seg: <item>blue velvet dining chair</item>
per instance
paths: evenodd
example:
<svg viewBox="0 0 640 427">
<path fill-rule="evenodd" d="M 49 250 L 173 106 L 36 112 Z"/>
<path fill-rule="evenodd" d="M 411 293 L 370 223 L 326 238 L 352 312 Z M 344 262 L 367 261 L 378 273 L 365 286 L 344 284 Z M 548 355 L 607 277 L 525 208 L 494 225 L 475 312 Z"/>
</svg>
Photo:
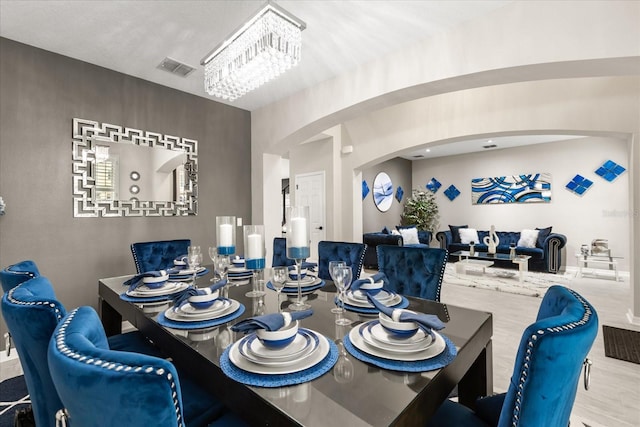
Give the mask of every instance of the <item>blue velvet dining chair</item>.
<svg viewBox="0 0 640 427">
<path fill-rule="evenodd" d="M 475 412 L 464 406 L 447 400 L 428 423 L 428 427 L 522 426 L 550 426 L 565 427 L 569 425 L 569 420 L 580 379 L 583 364 L 588 364 L 587 357 L 598 331 L 598 316 L 591 304 L 578 293 L 559 285 L 554 285 L 547 290 L 539 309 L 536 321 L 525 329 L 521 339 L 508 392 L 477 400 Z M 585 388 L 589 381 L 587 370 L 585 376 Z"/>
<path fill-rule="evenodd" d="M 286 238 L 279 237 L 275 237 L 273 241 L 273 246 L 272 267 L 283 266 L 290 266 L 295 265 L 295 260 L 291 259 L 287 257 L 286 248 Z"/>
<path fill-rule="evenodd" d="M 329 271 L 329 261 L 344 261 L 346 265 L 351 267 L 352 271 L 353 281 L 359 278 L 362 270 L 366 245 L 361 243 L 328 241 L 320 241 L 318 244 L 318 277 L 327 280 L 332 280 Z"/>
<path fill-rule="evenodd" d="M 2 314 L 17 350 L 32 404 L 36 424 L 40 427 L 55 426 L 55 412 L 62 407 L 60 400 L 53 385 L 47 363 L 47 350 L 49 341 L 57 324 L 66 313 L 65 307 L 58 301 L 52 286 L 47 277 L 39 276 L 24 282 L 4 293 L 1 303 Z M 160 356 L 160 351 L 147 340 L 139 332 L 135 331 L 110 337 L 109 344 L 111 348 L 130 351 L 138 351 Z"/>
<path fill-rule="evenodd" d="M 378 245 L 377 250 L 379 271 L 385 274 L 389 281 L 389 290 L 407 296 L 412 296 L 440 302 L 441 289 L 447 258 L 447 250 L 438 248 L 409 247 L 390 245 Z"/>
<path fill-rule="evenodd" d="M 131 250 L 134 260 L 136 271 L 139 274 L 150 271 L 155 271 L 169 268 L 174 266 L 173 260 L 182 255 L 186 255 L 188 248 L 191 244 L 191 239 L 179 239 L 177 240 L 154 241 L 144 242 L 138 242 L 131 244 Z"/>
<path fill-rule="evenodd" d="M 92 307 L 83 306 L 69 312 L 55 329 L 48 348 L 48 362 L 53 381 L 64 406 L 58 415 L 69 427 L 130 426 L 196 427 L 200 426 L 241 425 L 241 421 L 223 408 L 218 402 L 206 400 L 206 394 L 199 395 L 185 392 L 180 376 L 171 362 L 162 358 L 141 354 L 110 350 L 98 315 Z"/>
<path fill-rule="evenodd" d="M 7 292 L 16 286 L 25 281 L 40 275 L 38 268 L 34 261 L 29 260 L 25 260 L 9 266 L 0 271 L 0 282 L 2 286 L 3 292 Z"/>
</svg>

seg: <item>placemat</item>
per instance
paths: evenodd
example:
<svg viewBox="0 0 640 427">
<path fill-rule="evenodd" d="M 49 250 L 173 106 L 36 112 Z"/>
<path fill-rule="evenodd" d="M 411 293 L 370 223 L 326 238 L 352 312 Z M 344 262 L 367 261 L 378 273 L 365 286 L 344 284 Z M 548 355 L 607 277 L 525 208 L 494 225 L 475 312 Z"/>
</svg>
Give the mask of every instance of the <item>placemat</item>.
<svg viewBox="0 0 640 427">
<path fill-rule="evenodd" d="M 159 313 L 157 320 L 158 324 L 167 327 L 180 330 L 187 330 L 202 329 L 217 326 L 228 322 L 237 318 L 243 314 L 245 310 L 245 307 L 241 302 L 238 310 L 225 316 L 219 318 L 208 320 L 189 322 L 180 322 L 167 319 L 163 312 Z"/>
<path fill-rule="evenodd" d="M 343 338 L 343 343 L 346 350 L 357 359 L 372 364 L 381 368 L 391 370 L 403 372 L 420 372 L 438 369 L 446 366 L 453 361 L 457 354 L 457 349 L 451 340 L 443 334 L 440 334 L 445 341 L 446 345 L 445 350 L 439 355 L 429 359 L 416 361 L 398 361 L 379 357 L 371 355 L 360 350 L 352 344 L 348 334 Z"/>
<path fill-rule="evenodd" d="M 227 347 L 220 358 L 220 367 L 225 374 L 232 379 L 241 383 L 252 386 L 269 388 L 300 384 L 311 381 L 321 376 L 330 371 L 337 361 L 339 352 L 337 346 L 332 340 L 328 339 L 330 348 L 329 352 L 325 358 L 317 364 L 304 370 L 292 373 L 271 375 L 251 373 L 243 370 L 234 365 L 230 360 L 229 353 L 231 346 Z"/>
<path fill-rule="evenodd" d="M 380 311 L 374 307 L 368 308 L 370 307 L 362 307 L 350 305 L 351 304 L 344 303 L 344 309 L 348 311 L 367 314 L 373 314 L 377 315 Z M 409 302 L 407 298 L 401 295 L 401 301 L 396 305 L 390 307 L 390 308 L 397 309 L 405 308 L 409 306 Z M 334 301 L 337 305 L 337 296 Z"/>
</svg>

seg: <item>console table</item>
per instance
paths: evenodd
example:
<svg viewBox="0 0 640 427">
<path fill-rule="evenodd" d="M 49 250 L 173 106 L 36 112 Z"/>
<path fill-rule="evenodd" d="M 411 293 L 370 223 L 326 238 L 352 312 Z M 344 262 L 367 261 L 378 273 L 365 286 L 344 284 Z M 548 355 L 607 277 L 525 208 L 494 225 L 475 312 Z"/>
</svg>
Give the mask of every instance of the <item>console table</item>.
<svg viewBox="0 0 640 427">
<path fill-rule="evenodd" d="M 614 271 L 614 276 L 616 281 L 619 281 L 618 262 L 619 259 L 624 259 L 620 256 L 612 256 L 609 254 L 592 254 L 586 255 L 581 253 L 577 253 L 576 257 L 578 269 L 577 277 L 579 278 L 583 276 L 583 268 L 589 268 L 588 263 L 604 264 L 608 265 L 608 269 Z"/>
</svg>

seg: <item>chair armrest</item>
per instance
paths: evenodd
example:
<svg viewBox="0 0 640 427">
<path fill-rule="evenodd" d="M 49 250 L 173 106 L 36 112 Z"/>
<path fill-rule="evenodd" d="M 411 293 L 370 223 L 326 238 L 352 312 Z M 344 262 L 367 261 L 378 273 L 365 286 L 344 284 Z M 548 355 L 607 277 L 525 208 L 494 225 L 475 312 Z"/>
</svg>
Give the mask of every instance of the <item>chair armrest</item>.
<svg viewBox="0 0 640 427">
<path fill-rule="evenodd" d="M 436 234 L 436 238 L 439 242 L 440 244 L 440 248 L 444 249 L 448 249 L 448 246 L 452 243 L 452 239 L 451 232 L 449 231 L 441 231 Z"/>
<path fill-rule="evenodd" d="M 418 239 L 421 244 L 424 244 L 429 245 L 431 241 L 432 237 L 432 233 L 429 231 L 419 230 L 418 233 Z"/>
</svg>

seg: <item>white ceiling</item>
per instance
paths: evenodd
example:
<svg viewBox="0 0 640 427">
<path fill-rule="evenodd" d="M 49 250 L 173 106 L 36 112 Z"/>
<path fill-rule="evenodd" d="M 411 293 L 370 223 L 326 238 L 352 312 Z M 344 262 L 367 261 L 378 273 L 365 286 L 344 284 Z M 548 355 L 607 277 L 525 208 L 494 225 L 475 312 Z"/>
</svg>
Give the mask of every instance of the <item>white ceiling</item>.
<svg viewBox="0 0 640 427">
<path fill-rule="evenodd" d="M 264 4 L 264 0 L 127 0 L 123 1 L 85 0 L 0 0 L 0 36 L 127 74 L 162 85 L 248 110 L 254 110 L 346 72 L 379 56 L 410 45 L 479 17 L 507 4 L 513 0 L 445 0 L 389 0 L 281 0 L 276 3 L 307 23 L 307 28 L 303 33 L 302 61 L 298 66 L 238 100 L 227 102 L 209 96 L 203 89 L 203 68 L 200 64 L 201 59 Z M 423 154 L 426 158 L 480 151 L 486 140 L 456 142 L 432 148 L 430 154 L 420 148 L 402 156 L 414 160 L 416 155 Z M 166 56 L 196 68 L 194 72 L 184 79 L 156 68 Z M 564 137 L 552 136 L 495 138 L 500 148 L 559 140 Z"/>
<path fill-rule="evenodd" d="M 0 36 L 104 67 L 193 94 L 213 99 L 204 92 L 202 58 L 264 4 L 265 0 L 217 0 L 213 1 L 137 0 L 118 1 L 88 0 L 54 1 L 22 0 L 0 0 Z M 302 61 L 299 65 L 273 81 L 229 104 L 248 110 L 254 110 L 321 82 L 330 79 L 379 56 L 412 44 L 510 3 L 504 0 L 485 1 L 429 0 L 400 1 L 362 0 L 283 0 L 276 3 L 307 23 L 307 28 L 303 33 Z M 167 56 L 196 68 L 195 72 L 184 79 L 155 68 Z"/>
</svg>

